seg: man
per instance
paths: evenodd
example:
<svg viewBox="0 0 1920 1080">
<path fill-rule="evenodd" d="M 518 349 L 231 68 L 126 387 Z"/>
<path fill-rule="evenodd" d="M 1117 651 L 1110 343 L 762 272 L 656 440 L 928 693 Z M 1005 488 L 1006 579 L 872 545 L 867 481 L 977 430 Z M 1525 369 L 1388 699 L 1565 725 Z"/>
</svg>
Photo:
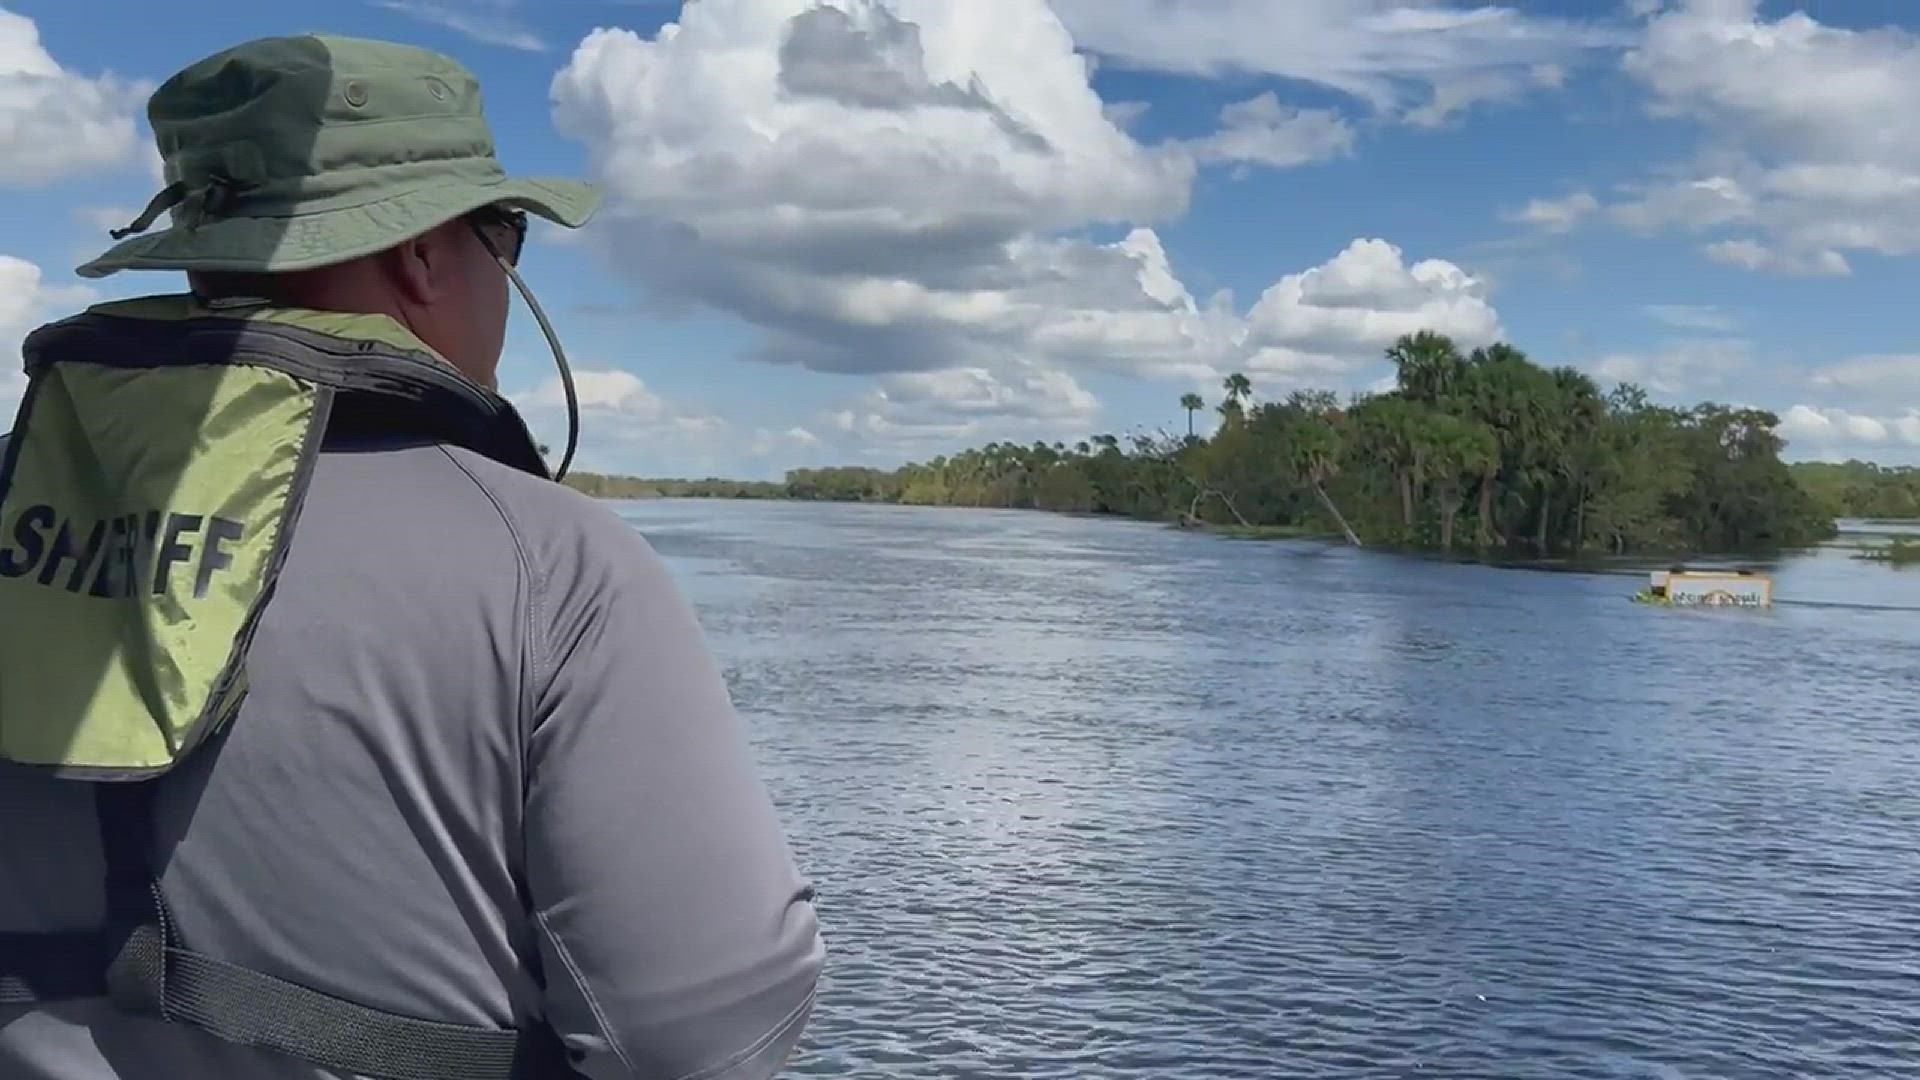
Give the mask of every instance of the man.
<svg viewBox="0 0 1920 1080">
<path fill-rule="evenodd" d="M 137 269 L 187 270 L 193 293 L 106 304 L 36 331 L 24 349 L 31 384 L 0 459 L 0 1072 L 9 1080 L 390 1077 L 449 1080 L 562 1076 L 739 1079 L 772 1077 L 801 1037 L 823 959 L 809 888 L 797 871 L 714 662 L 660 559 L 613 515 L 554 481 L 516 414 L 493 388 L 526 213 L 578 228 L 597 202 L 583 185 L 505 177 L 470 73 L 446 58 L 395 44 L 310 35 L 250 42 L 191 65 L 156 90 L 149 109 L 169 185 L 85 275 Z"/>
</svg>

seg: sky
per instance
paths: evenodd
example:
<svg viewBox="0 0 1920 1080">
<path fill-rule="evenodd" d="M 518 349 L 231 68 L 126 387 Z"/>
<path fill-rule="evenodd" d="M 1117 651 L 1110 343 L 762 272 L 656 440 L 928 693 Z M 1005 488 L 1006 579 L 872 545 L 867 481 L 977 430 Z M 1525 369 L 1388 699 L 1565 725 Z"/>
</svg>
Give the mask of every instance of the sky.
<svg viewBox="0 0 1920 1080">
<path fill-rule="evenodd" d="M 583 230 L 537 227 L 521 267 L 574 360 L 585 416 L 578 468 L 645 475 L 773 478 L 798 465 L 896 465 L 998 440 L 1075 442 L 1097 432 L 1185 431 L 1184 392 L 1217 402 L 1225 375 L 1244 371 L 1260 401 L 1309 387 L 1362 392 L 1391 382 L 1383 351 L 1400 334 L 1435 329 L 1468 346 L 1499 340 L 1677 405 L 1713 400 L 1774 411 L 1793 457 L 1920 464 L 1920 7 L 1905 0 L 1509 0 L 651 0 L 169 0 L 162 20 L 145 0 L 12 0 L 0 16 L 0 344 L 11 357 L 30 328 L 102 299 L 183 289 L 179 274 L 126 273 L 90 283 L 72 273 L 161 186 L 144 100 L 158 82 L 190 62 L 251 37 L 318 31 L 405 41 L 451 55 L 478 76 L 504 165 L 517 175 L 582 177 L 603 188 L 604 206 Z M 536 324 L 516 300 L 500 382 L 541 438 L 557 446 L 567 431 L 553 364 Z M 21 386 L 17 360 L 0 369 L 0 413 L 10 414 Z"/>
</svg>

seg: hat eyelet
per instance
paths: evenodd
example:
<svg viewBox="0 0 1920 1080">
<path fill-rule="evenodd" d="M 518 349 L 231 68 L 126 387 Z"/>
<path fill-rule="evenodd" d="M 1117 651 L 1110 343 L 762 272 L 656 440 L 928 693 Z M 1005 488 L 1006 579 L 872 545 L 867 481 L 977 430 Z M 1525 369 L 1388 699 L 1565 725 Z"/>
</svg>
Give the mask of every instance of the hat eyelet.
<svg viewBox="0 0 1920 1080">
<path fill-rule="evenodd" d="M 351 80 L 344 85 L 343 96 L 349 105 L 356 108 L 363 107 L 368 102 L 368 91 L 365 84 L 357 80 Z"/>
</svg>

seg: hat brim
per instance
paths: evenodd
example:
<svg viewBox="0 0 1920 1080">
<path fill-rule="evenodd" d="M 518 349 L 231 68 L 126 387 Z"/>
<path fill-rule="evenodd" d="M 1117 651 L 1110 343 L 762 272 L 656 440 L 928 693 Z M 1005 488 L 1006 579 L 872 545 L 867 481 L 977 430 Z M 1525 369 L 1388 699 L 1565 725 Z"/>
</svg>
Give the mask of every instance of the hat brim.
<svg viewBox="0 0 1920 1080">
<path fill-rule="evenodd" d="M 492 183 L 441 183 L 363 205 L 282 217 L 239 217 L 210 220 L 190 229 L 177 225 L 123 241 L 75 270 L 83 278 L 100 278 L 122 270 L 172 270 L 286 272 L 313 269 L 376 253 L 486 205 L 502 205 L 524 210 L 566 228 L 577 228 L 586 223 L 600 204 L 600 192 L 588 185 L 564 179 L 508 179 Z"/>
</svg>

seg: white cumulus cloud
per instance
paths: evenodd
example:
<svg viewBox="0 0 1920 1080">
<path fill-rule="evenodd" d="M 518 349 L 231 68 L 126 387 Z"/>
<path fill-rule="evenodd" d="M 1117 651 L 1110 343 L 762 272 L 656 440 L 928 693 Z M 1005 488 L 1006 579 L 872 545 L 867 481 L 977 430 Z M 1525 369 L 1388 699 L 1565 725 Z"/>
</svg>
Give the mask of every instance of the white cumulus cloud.
<svg viewBox="0 0 1920 1080">
<path fill-rule="evenodd" d="M 1326 382 L 1328 376 L 1346 377 L 1380 355 L 1399 336 L 1425 329 L 1449 335 L 1464 348 L 1490 342 L 1502 336 L 1502 325 L 1480 282 L 1450 261 L 1431 259 L 1407 265 L 1401 249 L 1381 239 L 1359 239 L 1323 265 L 1285 277 L 1265 291 L 1248 314 L 1242 342 L 1250 370 L 1292 376 L 1303 382 Z"/>
<path fill-rule="evenodd" d="M 936 405 L 940 411 L 965 415 L 1011 416 L 1045 420 L 1088 420 L 1098 409 L 1098 400 L 1066 372 L 1034 368 L 1009 381 L 984 368 L 959 368 L 928 372 L 901 373 L 887 378 L 879 393 L 883 400 L 908 408 L 918 405 Z"/>
<path fill-rule="evenodd" d="M 25 336 L 41 323 L 73 313 L 99 298 L 99 294 L 87 286 L 48 284 L 41 269 L 32 262 L 9 255 L 0 255 L 0 431 L 11 426 L 14 411 L 25 388 L 20 347 Z"/>
<path fill-rule="evenodd" d="M 1797 403 L 1781 414 L 1780 434 L 1787 439 L 1795 456 L 1841 457 L 1853 453 L 1870 453 L 1876 449 L 1920 447 L 1920 409 L 1909 407 L 1897 412 L 1876 415 L 1835 408 L 1821 408 Z"/>
<path fill-rule="evenodd" d="M 855 402 L 825 418 L 834 430 L 863 437 L 873 453 L 911 453 L 965 442 L 1053 440 L 1092 433 L 1101 403 L 1068 373 L 1031 364 L 1013 364 L 1000 371 L 969 367 L 922 372 L 902 372 L 883 376 L 878 385 Z"/>
<path fill-rule="evenodd" d="M 637 375 L 620 369 L 576 369 L 573 374 L 581 416 L 582 453 L 601 448 L 635 444 L 673 446 L 725 434 L 726 422 L 711 413 L 674 403 L 653 390 Z M 557 374 L 536 386 L 508 394 L 555 446 L 565 436 L 565 389 Z"/>
<path fill-rule="evenodd" d="M 967 424 L 1029 423 L 1025 402 L 1066 424 L 1092 413 L 1078 373 L 1100 370 L 1192 381 L 1235 369 L 1321 364 L 1336 373 L 1385 347 L 1397 333 L 1430 327 L 1478 340 L 1499 327 L 1483 288 L 1462 268 L 1436 258 L 1408 265 L 1390 244 L 1366 240 L 1324 266 L 1281 280 L 1251 312 L 1236 311 L 1224 293 L 1201 302 L 1186 288 L 1153 225 L 1185 213 L 1197 170 L 1213 163 L 1276 168 L 1348 152 L 1353 132 L 1334 112 L 1293 108 L 1270 92 L 1225 107 L 1215 133 L 1145 145 L 1121 126 L 1130 110 L 1104 104 L 1089 83 L 1090 63 L 1044 0 L 957 4 L 942 0 L 701 0 L 653 36 L 603 29 L 586 36 L 552 84 L 556 125 L 584 145 L 609 198 L 588 239 L 622 276 L 664 303 L 702 305 L 740 317 L 766 332 L 754 354 L 764 360 L 881 378 L 877 392 L 827 429 L 972 431 Z"/>
<path fill-rule="evenodd" d="M 1385 240 L 1361 239 L 1323 264 L 1282 278 L 1245 310 L 1224 292 L 1199 300 L 1184 282 L 1154 225 L 1184 215 L 1200 168 L 1284 168 L 1350 153 L 1354 128 L 1335 111 L 1295 108 L 1271 91 L 1224 106 L 1213 132 L 1145 144 L 1123 126 L 1138 110 L 1103 102 L 1089 83 L 1091 63 L 1045 0 L 958 4 L 941 0 L 701 0 L 654 35 L 603 29 L 586 36 L 551 85 L 556 125 L 583 145 L 609 200 L 582 240 L 658 303 L 703 306 L 739 317 L 764 332 L 754 357 L 875 380 L 814 429 L 898 445 L 960 439 L 1049 437 L 1093 425 L 1100 406 L 1082 380 L 1104 371 L 1213 386 L 1232 369 L 1358 386 L 1396 335 L 1433 328 L 1475 345 L 1501 332 L 1483 282 L 1446 259 L 1410 260 Z"/>
<path fill-rule="evenodd" d="M 1271 90 L 1248 100 L 1232 103 L 1221 109 L 1219 130 L 1208 136 L 1184 144 L 1200 161 L 1254 163 L 1283 169 L 1352 153 L 1355 131 L 1339 113 L 1323 109 L 1297 109 L 1283 105 Z"/>
<path fill-rule="evenodd" d="M 1190 154 L 1144 147 L 1109 120 L 1064 29 L 1038 0 L 987 6 L 911 0 L 885 4 L 855 0 L 703 0 L 651 40 L 626 30 L 595 31 L 554 81 L 556 123 L 586 145 L 610 196 L 600 232 L 622 270 L 656 292 L 733 312 L 769 331 L 765 357 L 836 371 L 923 370 L 1023 356 L 1036 337 L 1051 332 L 1067 344 L 1088 337 L 1083 324 L 1121 322 L 1161 339 L 1179 336 L 1182 314 L 1141 289 L 1139 258 L 1128 246 L 1058 238 L 1059 233 L 1105 222 L 1151 222 L 1184 212 L 1195 165 Z M 1153 362 L 1151 342 L 1142 350 L 1119 349 L 1113 362 Z"/>
<path fill-rule="evenodd" d="M 1850 252 L 1900 256 L 1920 253 L 1920 109 L 1920 35 L 1902 28 L 1857 29 L 1829 26 L 1800 10 L 1767 19 L 1752 0 L 1685 0 L 1676 4 L 1648 6 L 1643 40 L 1624 57 L 1625 69 L 1649 90 L 1654 114 L 1696 123 L 1701 139 L 1695 160 L 1663 165 L 1660 177 L 1633 186 L 1630 197 L 1609 208 L 1610 217 L 1639 231 L 1677 231 L 1703 236 L 1702 252 L 1713 261 L 1750 270 L 1792 276 L 1839 276 L 1851 273 Z"/>
<path fill-rule="evenodd" d="M 142 142 L 135 121 L 140 102 L 150 90 L 150 85 L 126 81 L 109 74 L 90 76 L 64 69 L 43 47 L 36 24 L 29 18 L 0 7 L 0 185 L 40 185 L 85 172 L 119 166 L 134 161 Z"/>
</svg>

